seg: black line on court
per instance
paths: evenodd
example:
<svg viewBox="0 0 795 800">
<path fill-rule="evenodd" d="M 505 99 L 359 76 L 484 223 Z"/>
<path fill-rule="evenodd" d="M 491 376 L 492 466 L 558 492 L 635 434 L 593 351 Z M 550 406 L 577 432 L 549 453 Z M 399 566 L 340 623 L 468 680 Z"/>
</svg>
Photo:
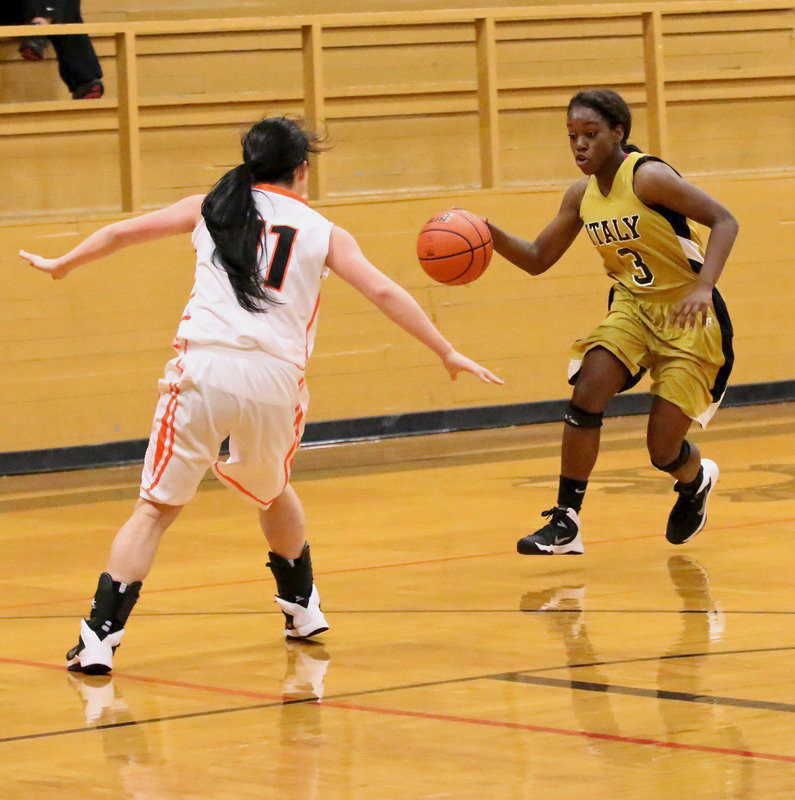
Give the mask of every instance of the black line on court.
<svg viewBox="0 0 795 800">
<path fill-rule="evenodd" d="M 781 646 L 781 647 L 745 649 L 663 655 L 620 660 L 595 662 L 548 667 L 527 670 L 523 672 L 497 673 L 423 682 L 366 690 L 361 690 L 331 695 L 324 698 L 326 703 L 334 701 L 384 693 L 470 682 L 487 679 L 496 680 L 504 680 L 506 675 L 528 675 L 532 673 L 563 670 L 576 668 L 675 659 L 683 659 L 719 655 L 762 653 L 794 650 L 795 646 Z M 131 720 L 103 725 L 48 731 L 0 738 L 0 744 L 79 733 L 187 719 L 244 711 L 259 710 L 290 705 L 313 704 L 319 702 L 313 698 L 306 698 L 215 709 L 149 718 L 141 720 Z"/>
<path fill-rule="evenodd" d="M 493 614 L 513 613 L 530 614 L 645 614 L 705 614 L 720 613 L 726 615 L 794 615 L 795 611 L 789 610 L 751 610 L 695 609 L 545 609 L 426 609 L 357 609 L 339 610 L 325 609 L 326 613 L 337 615 L 374 614 Z M 160 617 L 219 616 L 236 616 L 281 615 L 281 610 L 256 610 L 198 611 L 158 612 L 136 612 L 135 618 Z M 76 614 L 52 614 L 54 615 L 0 616 L 0 621 L 19 620 L 29 621 L 55 619 L 74 619 Z"/>
<path fill-rule="evenodd" d="M 795 712 L 795 705 L 786 703 L 738 698 L 671 691 L 660 689 L 651 689 L 593 682 L 561 679 L 548 677 L 524 675 L 520 673 L 509 673 L 494 679 L 504 681 L 543 686 L 550 686 L 575 690 L 606 693 L 687 702 L 787 712 Z"/>
<path fill-rule="evenodd" d="M 274 701 L 264 703 L 195 712 L 188 712 L 180 714 L 149 718 L 141 720 L 129 720 L 121 722 L 43 732 L 0 738 L 0 744 L 33 739 L 51 737 L 70 734 L 104 730 L 150 724 L 154 723 L 209 716 L 242 711 L 258 710 L 286 705 L 306 703 L 317 701 L 308 699 L 300 699 L 296 700 Z"/>
<path fill-rule="evenodd" d="M 795 646 L 781 646 L 779 647 L 755 648 L 715 651 L 707 651 L 683 654 L 665 654 L 657 656 L 647 656 L 624 659 L 606 660 L 569 664 L 563 667 L 553 667 L 539 668 L 522 671 L 522 674 L 536 674 L 542 672 L 558 671 L 568 669 L 598 667 L 678 659 L 696 658 L 712 656 L 779 652 L 795 650 Z"/>
</svg>

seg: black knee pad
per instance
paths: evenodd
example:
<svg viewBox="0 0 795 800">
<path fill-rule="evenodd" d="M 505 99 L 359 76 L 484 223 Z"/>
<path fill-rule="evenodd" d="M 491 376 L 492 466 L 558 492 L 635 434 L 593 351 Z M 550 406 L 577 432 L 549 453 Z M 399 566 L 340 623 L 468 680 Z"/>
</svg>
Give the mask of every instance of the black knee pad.
<svg viewBox="0 0 795 800">
<path fill-rule="evenodd" d="M 603 420 L 603 413 L 597 413 L 589 412 L 579 407 L 572 402 L 570 402 L 569 406 L 564 416 L 564 422 L 569 425 L 580 428 L 601 428 Z"/>
<path fill-rule="evenodd" d="M 691 447 L 688 441 L 684 440 L 682 443 L 679 456 L 670 463 L 663 465 L 658 464 L 652 460 L 652 465 L 663 472 L 670 473 L 676 472 L 678 470 L 686 464 L 690 457 L 691 451 Z"/>
</svg>

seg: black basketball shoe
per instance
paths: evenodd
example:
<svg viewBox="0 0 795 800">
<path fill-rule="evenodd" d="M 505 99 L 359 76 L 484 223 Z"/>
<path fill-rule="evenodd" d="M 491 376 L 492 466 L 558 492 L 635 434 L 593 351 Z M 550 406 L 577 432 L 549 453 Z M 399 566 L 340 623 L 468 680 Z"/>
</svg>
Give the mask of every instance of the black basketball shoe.
<svg viewBox="0 0 795 800">
<path fill-rule="evenodd" d="M 675 484 L 674 489 L 679 495 L 669 516 L 666 533 L 666 539 L 673 544 L 682 544 L 690 540 L 703 529 L 707 519 L 706 509 L 709 496 L 718 480 L 719 474 L 718 466 L 712 461 L 708 459 L 702 459 L 701 464 L 702 476 L 697 488 L 693 489 L 679 482 Z"/>
<path fill-rule="evenodd" d="M 549 522 L 535 533 L 524 537 L 517 542 L 517 550 L 520 554 L 535 555 L 570 554 L 582 554 L 584 550 L 580 534 L 580 521 L 576 511 L 571 508 L 558 506 L 541 513 L 543 517 L 550 517 Z"/>
</svg>

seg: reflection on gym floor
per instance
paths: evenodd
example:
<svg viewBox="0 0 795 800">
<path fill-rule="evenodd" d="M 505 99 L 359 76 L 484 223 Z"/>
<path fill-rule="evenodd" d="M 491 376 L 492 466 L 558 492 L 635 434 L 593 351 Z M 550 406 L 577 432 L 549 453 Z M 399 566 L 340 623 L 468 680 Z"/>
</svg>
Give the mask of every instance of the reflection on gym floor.
<svg viewBox="0 0 795 800">
<path fill-rule="evenodd" d="M 677 554 L 668 558 L 667 569 L 675 590 L 682 602 L 680 635 L 659 655 L 656 691 L 613 685 L 599 664 L 604 664 L 589 636 L 586 602 L 587 586 L 583 584 L 564 585 L 525 593 L 520 605 L 522 611 L 544 613 L 549 629 L 564 644 L 571 680 L 564 682 L 554 678 L 518 676 L 523 682 L 570 687 L 574 712 L 583 731 L 599 731 L 605 738 L 592 737 L 586 740 L 591 753 L 606 763 L 646 773 L 650 779 L 649 797 L 659 794 L 652 787 L 655 780 L 661 796 L 667 796 L 670 754 L 645 748 L 616 748 L 613 737 L 622 735 L 620 714 L 614 707 L 614 695 L 628 694 L 658 698 L 657 707 L 669 742 L 685 741 L 693 731 L 713 732 L 715 741 L 734 751 L 745 749 L 737 726 L 722 720 L 720 703 L 710 701 L 711 689 L 703 685 L 702 677 L 711 646 L 722 639 L 726 628 L 725 616 L 713 599 L 708 572 L 699 562 L 685 555 Z M 751 759 L 725 760 L 712 764 L 697 778 L 700 786 L 713 785 L 714 797 L 743 799 L 751 796 L 754 763 Z"/>
<path fill-rule="evenodd" d="M 104 754 L 117 773 L 124 800 L 181 800 L 185 795 L 179 783 L 170 779 L 171 771 L 162 755 L 158 739 L 160 726 L 146 724 L 146 715 L 139 714 L 128 704 L 116 680 L 111 675 L 95 676 L 66 672 L 66 679 L 79 696 L 86 726 L 100 731 Z M 323 741 L 320 702 L 324 694 L 324 680 L 331 658 L 327 650 L 318 643 L 286 641 L 285 646 L 285 672 L 282 684 L 282 711 L 279 721 L 281 747 L 274 762 L 268 761 L 264 768 L 270 771 L 276 768 L 280 773 L 279 782 L 284 789 L 277 800 L 317 800 Z"/>
</svg>

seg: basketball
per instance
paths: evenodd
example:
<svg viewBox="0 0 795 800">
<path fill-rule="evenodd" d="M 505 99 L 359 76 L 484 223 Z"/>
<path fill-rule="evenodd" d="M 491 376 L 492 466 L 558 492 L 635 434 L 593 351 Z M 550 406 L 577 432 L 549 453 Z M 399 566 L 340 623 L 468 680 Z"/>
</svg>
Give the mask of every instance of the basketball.
<svg viewBox="0 0 795 800">
<path fill-rule="evenodd" d="M 460 209 L 451 209 L 437 214 L 424 225 L 418 237 L 417 250 L 420 263 L 426 273 L 436 281 L 448 285 L 460 285 L 472 282 L 484 272 L 489 263 L 493 248 L 491 235 L 487 225 L 476 215 Z"/>
</svg>

